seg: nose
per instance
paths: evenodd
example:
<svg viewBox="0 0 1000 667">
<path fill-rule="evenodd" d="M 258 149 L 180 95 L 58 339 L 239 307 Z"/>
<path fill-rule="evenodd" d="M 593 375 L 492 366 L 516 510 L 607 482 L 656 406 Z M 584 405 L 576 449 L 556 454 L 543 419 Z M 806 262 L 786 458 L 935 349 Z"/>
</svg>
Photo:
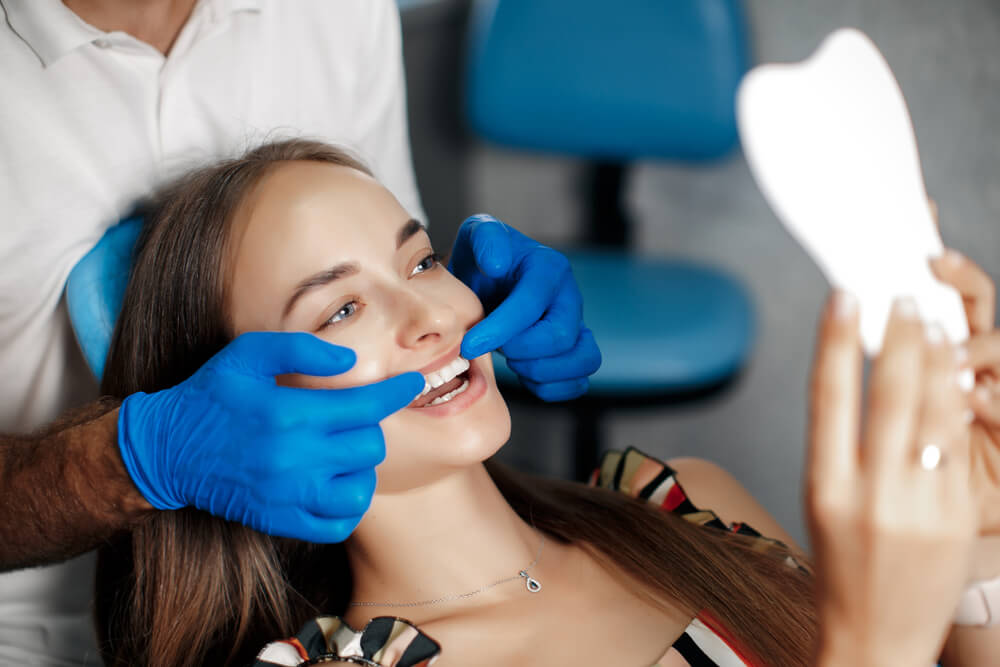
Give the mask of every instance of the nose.
<svg viewBox="0 0 1000 667">
<path fill-rule="evenodd" d="M 399 343 L 401 347 L 412 349 L 440 344 L 442 340 L 446 341 L 457 338 L 459 323 L 458 314 L 449 303 L 424 293 L 408 290 L 406 294 L 402 297 L 405 301 L 405 314 L 399 330 Z"/>
</svg>

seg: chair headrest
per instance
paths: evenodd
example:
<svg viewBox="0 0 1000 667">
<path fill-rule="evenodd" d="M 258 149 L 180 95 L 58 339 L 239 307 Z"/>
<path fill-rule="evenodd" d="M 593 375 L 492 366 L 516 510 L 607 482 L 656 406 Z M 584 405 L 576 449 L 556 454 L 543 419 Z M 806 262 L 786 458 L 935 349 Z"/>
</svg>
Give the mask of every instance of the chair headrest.
<svg viewBox="0 0 1000 667">
<path fill-rule="evenodd" d="M 125 220 L 109 229 L 95 246 L 78 262 L 69 275 L 66 290 L 67 305 L 72 326 L 88 365 L 99 381 L 102 377 L 115 323 L 120 312 L 132 262 L 134 248 L 142 226 L 142 218 L 134 217 Z"/>
</svg>

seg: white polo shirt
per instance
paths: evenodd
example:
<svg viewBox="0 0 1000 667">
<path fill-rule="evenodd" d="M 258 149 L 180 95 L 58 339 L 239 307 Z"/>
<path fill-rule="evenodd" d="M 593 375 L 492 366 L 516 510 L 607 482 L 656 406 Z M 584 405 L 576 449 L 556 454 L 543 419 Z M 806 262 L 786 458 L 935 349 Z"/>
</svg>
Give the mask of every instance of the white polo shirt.
<svg viewBox="0 0 1000 667">
<path fill-rule="evenodd" d="M 73 338 L 63 302 L 63 286 L 72 267 L 102 235 L 106 228 L 127 215 L 142 197 L 184 168 L 245 150 L 268 139 L 298 136 L 322 139 L 355 150 L 411 213 L 423 220 L 409 152 L 398 8 L 392 0 L 200 0 L 166 58 L 149 46 L 121 32 L 105 33 L 87 24 L 57 0 L 0 0 L 0 153 L 0 432 L 27 431 L 52 420 L 66 409 L 96 397 L 98 391 Z M 92 644 L 90 612 L 93 559 L 89 556 L 59 566 L 0 575 L 0 664 L 100 665 Z"/>
</svg>

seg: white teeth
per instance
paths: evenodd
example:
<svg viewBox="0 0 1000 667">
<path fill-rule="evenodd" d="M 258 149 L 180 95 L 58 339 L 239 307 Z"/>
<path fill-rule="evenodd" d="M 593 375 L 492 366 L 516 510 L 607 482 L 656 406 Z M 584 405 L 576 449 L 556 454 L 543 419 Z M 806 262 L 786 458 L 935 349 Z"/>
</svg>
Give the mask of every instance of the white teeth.
<svg viewBox="0 0 1000 667">
<path fill-rule="evenodd" d="M 433 389 L 438 387 L 450 381 L 470 368 L 470 362 L 459 356 L 444 366 L 432 372 L 425 375 L 425 386 L 421 395 L 425 395 Z"/>
<path fill-rule="evenodd" d="M 431 401 L 429 405 L 438 405 L 449 401 L 458 395 L 462 393 L 468 388 L 469 384 L 468 380 L 465 380 L 458 388 L 446 394 Z"/>
</svg>

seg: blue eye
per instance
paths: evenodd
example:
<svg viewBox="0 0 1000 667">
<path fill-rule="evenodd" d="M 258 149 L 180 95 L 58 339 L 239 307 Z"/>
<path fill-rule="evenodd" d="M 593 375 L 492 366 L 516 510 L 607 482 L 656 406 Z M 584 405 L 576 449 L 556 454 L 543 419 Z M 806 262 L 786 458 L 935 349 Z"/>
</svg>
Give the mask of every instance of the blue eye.
<svg viewBox="0 0 1000 667">
<path fill-rule="evenodd" d="M 411 275 L 419 274 L 430 270 L 436 267 L 440 263 L 441 257 L 436 253 L 432 253 L 421 260 L 414 268 Z"/>
<path fill-rule="evenodd" d="M 343 321 L 355 315 L 358 310 L 359 305 L 357 301 L 351 301 L 343 306 L 330 318 L 322 325 L 325 327 Z"/>
</svg>

